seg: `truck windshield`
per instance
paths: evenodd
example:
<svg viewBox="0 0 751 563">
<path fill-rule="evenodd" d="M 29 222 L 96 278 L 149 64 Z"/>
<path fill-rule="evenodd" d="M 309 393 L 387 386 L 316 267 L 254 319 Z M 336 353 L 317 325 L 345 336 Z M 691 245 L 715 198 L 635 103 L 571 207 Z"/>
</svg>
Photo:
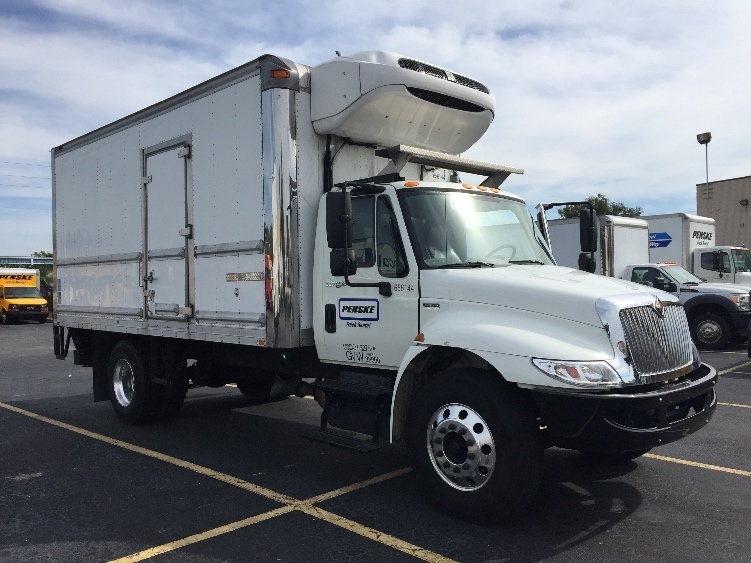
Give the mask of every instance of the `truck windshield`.
<svg viewBox="0 0 751 563">
<path fill-rule="evenodd" d="M 703 280 L 697 277 L 682 267 L 675 265 L 662 266 L 662 268 L 676 283 L 681 284 L 703 283 Z"/>
<path fill-rule="evenodd" d="M 751 252 L 747 249 L 732 249 L 731 251 L 735 267 L 736 272 L 751 272 Z"/>
<path fill-rule="evenodd" d="M 526 206 L 521 202 L 491 195 L 443 190 L 416 189 L 400 193 L 410 233 L 418 260 L 423 268 L 486 267 L 511 264 L 554 264 L 535 230 L 534 223 Z"/>
<path fill-rule="evenodd" d="M 20 298 L 43 298 L 39 290 L 33 287 L 5 287 L 5 295 L 7 299 Z"/>
</svg>

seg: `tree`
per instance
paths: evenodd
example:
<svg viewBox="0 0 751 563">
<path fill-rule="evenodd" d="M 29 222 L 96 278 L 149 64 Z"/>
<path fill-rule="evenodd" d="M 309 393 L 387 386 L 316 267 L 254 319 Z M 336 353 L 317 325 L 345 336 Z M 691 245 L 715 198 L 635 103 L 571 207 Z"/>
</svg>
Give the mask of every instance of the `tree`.
<svg viewBox="0 0 751 563">
<path fill-rule="evenodd" d="M 54 281 L 52 269 L 52 265 L 36 265 L 34 266 L 40 270 L 40 281 L 41 285 L 54 285 Z M 52 252 L 44 251 L 32 252 L 32 257 L 51 257 L 53 256 Z"/>
<path fill-rule="evenodd" d="M 627 217 L 639 217 L 644 210 L 640 207 L 629 207 L 620 202 L 611 202 L 608 197 L 603 194 L 598 194 L 595 196 L 591 196 L 585 199 L 592 203 L 598 216 L 601 215 L 613 215 Z M 565 206 L 557 210 L 561 218 L 578 218 L 580 209 L 588 209 L 588 207 L 582 206 Z"/>
</svg>

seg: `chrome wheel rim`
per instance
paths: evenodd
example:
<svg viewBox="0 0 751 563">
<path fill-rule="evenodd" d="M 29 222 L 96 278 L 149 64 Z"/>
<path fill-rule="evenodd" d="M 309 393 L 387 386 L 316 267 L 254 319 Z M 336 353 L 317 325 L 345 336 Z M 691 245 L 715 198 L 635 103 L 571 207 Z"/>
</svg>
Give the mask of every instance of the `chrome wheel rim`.
<svg viewBox="0 0 751 563">
<path fill-rule="evenodd" d="M 496 449 L 492 435 L 486 423 L 478 413 L 469 407 L 459 404 L 447 404 L 436 410 L 430 419 L 427 432 L 427 448 L 432 463 L 439 476 L 448 484 L 454 488 L 465 491 L 477 490 L 487 483 L 493 472 L 496 460 Z"/>
<path fill-rule="evenodd" d="M 129 362 L 123 358 L 119 358 L 114 366 L 113 379 L 114 393 L 119 404 L 124 407 L 128 407 L 132 402 L 134 394 L 134 374 L 133 369 Z"/>
</svg>

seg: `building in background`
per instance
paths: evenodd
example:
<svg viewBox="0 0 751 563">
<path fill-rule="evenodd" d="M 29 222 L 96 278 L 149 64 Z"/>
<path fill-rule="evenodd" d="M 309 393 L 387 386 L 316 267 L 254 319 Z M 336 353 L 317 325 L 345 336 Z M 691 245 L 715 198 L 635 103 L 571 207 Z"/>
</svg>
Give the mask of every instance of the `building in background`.
<svg viewBox="0 0 751 563">
<path fill-rule="evenodd" d="M 697 202 L 697 215 L 710 217 L 715 219 L 715 245 L 730 245 L 751 247 L 751 211 L 748 207 L 751 203 L 751 176 L 696 184 Z"/>
</svg>

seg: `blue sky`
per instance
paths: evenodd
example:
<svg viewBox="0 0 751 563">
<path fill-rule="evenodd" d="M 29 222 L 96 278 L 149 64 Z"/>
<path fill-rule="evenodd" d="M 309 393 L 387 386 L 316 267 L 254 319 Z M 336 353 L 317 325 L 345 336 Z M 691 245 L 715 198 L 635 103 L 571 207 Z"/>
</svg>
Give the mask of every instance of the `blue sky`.
<svg viewBox="0 0 751 563">
<path fill-rule="evenodd" d="M 751 175 L 751 71 L 751 34 L 747 33 L 751 3 L 731 0 L 710 2 L 634 0 L 628 3 L 600 1 L 452 2 L 439 1 L 214 1 L 4 0 L 0 5 L 0 255 L 27 255 L 36 250 L 51 250 L 50 152 L 51 148 L 268 52 L 312 66 L 333 57 L 336 50 L 346 54 L 368 49 L 390 50 L 447 68 L 485 83 L 497 98 L 497 113 L 488 133 L 463 156 L 524 168 L 526 175 L 512 177 L 503 187 L 524 197 L 531 204 L 603 193 L 614 200 L 643 207 L 646 213 L 696 212 L 695 185 L 705 178 L 704 149 L 696 142 L 696 134 L 711 130 L 713 139 L 709 146 L 709 180 Z"/>
</svg>

